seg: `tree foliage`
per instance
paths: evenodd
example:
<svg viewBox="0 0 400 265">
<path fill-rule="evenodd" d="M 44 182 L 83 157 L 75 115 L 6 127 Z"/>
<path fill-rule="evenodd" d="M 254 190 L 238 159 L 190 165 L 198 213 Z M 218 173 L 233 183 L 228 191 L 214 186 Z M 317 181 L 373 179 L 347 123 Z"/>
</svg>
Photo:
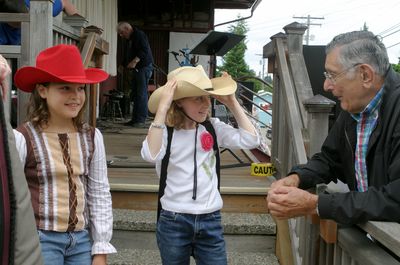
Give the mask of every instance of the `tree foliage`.
<svg viewBox="0 0 400 265">
<path fill-rule="evenodd" d="M 400 73 L 400 64 L 392 64 L 392 66 L 394 70 L 395 71 L 399 73 Z"/>
<path fill-rule="evenodd" d="M 222 65 L 217 67 L 217 75 L 220 75 L 222 71 L 226 71 L 235 79 L 239 79 L 245 77 L 255 77 L 256 75 L 254 71 L 250 69 L 249 65 L 245 62 L 245 53 L 247 49 L 246 41 L 246 35 L 249 29 L 245 20 L 240 20 L 235 23 L 237 24 L 232 25 L 228 28 L 228 32 L 233 33 L 239 35 L 245 36 L 243 40 L 231 49 L 222 59 Z M 260 86 L 259 82 L 255 83 L 255 89 L 258 90 Z M 237 17 L 240 18 L 240 16 Z"/>
<path fill-rule="evenodd" d="M 245 20 L 241 20 L 236 22 L 236 24 L 229 27 L 229 32 L 239 35 L 245 36 L 243 40 L 231 49 L 222 59 L 222 66 L 217 67 L 217 71 L 220 72 L 225 71 L 229 73 L 233 78 L 240 78 L 244 76 L 248 76 L 252 74 L 254 75 L 254 72 L 249 69 L 249 67 L 245 61 L 245 53 L 247 49 L 246 43 L 246 34 L 248 31 L 248 27 Z"/>
<path fill-rule="evenodd" d="M 369 28 L 366 23 L 365 21 L 364 24 L 361 30 L 366 31 L 370 30 L 369 29 Z"/>
<path fill-rule="evenodd" d="M 228 28 L 228 32 L 236 34 L 245 36 L 245 38 L 228 52 L 226 54 L 222 59 L 222 65 L 217 66 L 216 72 L 217 76 L 220 76 L 222 71 L 228 72 L 234 79 L 239 79 L 245 77 L 249 78 L 245 81 L 254 82 L 254 90 L 257 91 L 264 89 L 262 83 L 252 78 L 257 76 L 254 70 L 250 69 L 249 65 L 245 62 L 245 53 L 247 49 L 246 40 L 246 35 L 249 30 L 246 20 L 239 20 L 233 25 Z M 238 15 L 238 20 L 240 17 Z"/>
</svg>

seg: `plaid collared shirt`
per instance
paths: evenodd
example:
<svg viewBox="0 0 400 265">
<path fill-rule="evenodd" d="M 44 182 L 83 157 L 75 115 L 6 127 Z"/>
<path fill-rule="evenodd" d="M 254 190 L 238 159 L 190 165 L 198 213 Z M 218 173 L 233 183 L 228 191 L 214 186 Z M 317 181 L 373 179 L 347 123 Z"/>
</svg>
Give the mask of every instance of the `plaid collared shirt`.
<svg viewBox="0 0 400 265">
<path fill-rule="evenodd" d="M 357 141 L 355 153 L 355 171 L 357 183 L 357 190 L 361 192 L 368 190 L 368 178 L 366 160 L 367 151 L 368 147 L 368 143 L 371 135 L 376 126 L 378 118 L 378 110 L 381 102 L 383 91 L 382 87 L 376 95 L 362 112 L 357 114 L 350 114 L 357 122 Z"/>
</svg>

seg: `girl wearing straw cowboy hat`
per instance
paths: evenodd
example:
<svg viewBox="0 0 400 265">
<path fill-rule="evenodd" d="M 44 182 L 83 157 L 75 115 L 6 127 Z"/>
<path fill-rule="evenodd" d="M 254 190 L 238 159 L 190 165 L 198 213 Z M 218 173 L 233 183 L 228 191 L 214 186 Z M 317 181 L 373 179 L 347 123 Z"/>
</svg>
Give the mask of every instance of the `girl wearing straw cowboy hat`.
<svg viewBox="0 0 400 265">
<path fill-rule="evenodd" d="M 159 205 L 160 214 L 157 224 L 157 240 L 163 264 L 190 264 L 190 254 L 195 258 L 197 264 L 208 264 L 212 265 L 227 264 L 227 260 L 220 213 L 223 204 L 219 189 L 219 159 L 218 146 L 230 148 L 246 148 L 250 149 L 258 146 L 260 142 L 257 132 L 239 104 L 234 94 L 237 86 L 236 82 L 227 74 L 217 78 L 209 79 L 201 65 L 196 67 L 181 67 L 168 74 L 168 80 L 166 84 L 155 91 L 151 96 L 148 103 L 149 109 L 155 116 L 142 147 L 142 157 L 149 162 L 156 163 L 156 171 L 160 178 Z M 214 118 L 209 118 L 210 106 L 210 96 L 216 99 L 227 106 L 233 114 L 239 126 L 239 130 Z"/>
<path fill-rule="evenodd" d="M 34 67 L 23 67 L 17 71 L 14 78 L 17 87 L 23 91 L 32 93 L 28 110 L 28 122 L 19 126 L 15 132 L 17 146 L 24 168 L 31 196 L 43 257 L 45 264 L 106 264 L 106 254 L 117 252 L 110 242 L 112 235 L 112 211 L 103 138 L 99 130 L 83 122 L 84 109 L 86 101 L 86 84 L 99 83 L 107 78 L 108 74 L 102 70 L 92 68 L 84 69 L 79 51 L 75 45 L 58 45 L 39 52 Z"/>
</svg>

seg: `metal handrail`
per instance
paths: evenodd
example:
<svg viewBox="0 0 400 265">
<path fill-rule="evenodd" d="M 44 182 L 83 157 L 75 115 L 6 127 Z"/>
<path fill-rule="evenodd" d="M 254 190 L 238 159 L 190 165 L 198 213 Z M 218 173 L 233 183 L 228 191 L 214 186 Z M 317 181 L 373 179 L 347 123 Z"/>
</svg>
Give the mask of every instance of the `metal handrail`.
<svg viewBox="0 0 400 265">
<path fill-rule="evenodd" d="M 259 95 L 255 92 L 239 82 L 244 80 L 251 79 L 255 79 L 261 82 L 262 82 L 271 88 L 273 87 L 268 83 L 261 79 L 257 77 L 248 76 L 244 76 L 239 78 L 235 79 L 238 83 L 241 88 L 250 93 L 254 96 L 265 102 L 270 105 L 273 103 L 269 101 Z M 242 93 L 240 93 L 239 96 L 240 98 L 244 99 L 248 102 L 253 106 L 254 106 L 263 112 L 270 116 L 272 116 L 272 114 L 267 111 L 259 106 L 252 100 Z M 265 123 L 246 112 L 246 115 L 252 119 L 263 125 L 268 128 L 271 128 L 271 125 Z M 243 103 L 241 105 L 245 110 Z"/>
<path fill-rule="evenodd" d="M 273 86 L 264 80 L 258 77 L 254 76 L 243 76 L 241 77 L 235 79 L 235 80 L 240 82 L 241 81 L 247 80 L 250 79 L 254 79 L 262 83 L 272 89 L 273 89 Z"/>
<path fill-rule="evenodd" d="M 256 80 L 261 82 L 266 85 L 272 89 L 273 89 L 273 86 L 267 82 L 261 79 L 261 78 L 249 76 L 245 76 L 235 79 L 235 81 L 239 82 L 240 87 L 244 89 L 258 98 L 269 104 L 272 104 L 272 102 L 270 102 L 263 98 L 255 92 L 252 90 L 248 88 L 242 84 L 240 82 L 244 80 L 251 79 L 256 79 Z"/>
</svg>

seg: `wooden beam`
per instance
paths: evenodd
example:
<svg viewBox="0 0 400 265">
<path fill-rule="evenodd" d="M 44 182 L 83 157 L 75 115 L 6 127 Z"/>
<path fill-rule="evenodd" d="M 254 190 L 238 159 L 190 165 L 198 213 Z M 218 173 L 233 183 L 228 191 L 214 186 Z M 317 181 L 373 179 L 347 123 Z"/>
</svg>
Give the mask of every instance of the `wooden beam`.
<svg viewBox="0 0 400 265">
<path fill-rule="evenodd" d="M 94 54 L 96 42 L 96 36 L 97 34 L 93 32 L 90 32 L 87 37 L 87 38 L 83 40 L 83 46 L 81 52 L 82 61 L 85 68 L 87 68 L 89 65 Z M 97 89 L 98 85 L 96 84 L 91 84 L 89 89 L 88 96 L 88 107 L 89 123 L 90 125 L 95 127 L 96 125 L 96 117 L 97 95 Z"/>
<path fill-rule="evenodd" d="M 30 17 L 29 13 L 0 13 L 0 21 L 3 22 L 28 22 L 30 21 Z"/>
<path fill-rule="evenodd" d="M 286 54 L 284 48 L 283 40 L 278 38 L 273 41 L 276 41 L 276 46 L 277 58 L 279 67 L 278 68 L 279 74 L 281 78 L 282 88 L 283 93 L 286 100 L 285 105 L 288 110 L 286 114 L 287 114 L 288 124 L 289 129 L 292 133 L 292 139 L 293 151 L 295 155 L 295 164 L 305 164 L 307 160 L 302 133 L 302 127 L 300 114 L 294 106 L 296 106 L 296 102 L 293 84 L 289 69 L 288 64 L 286 60 Z"/>
<path fill-rule="evenodd" d="M 84 42 L 81 53 L 82 61 L 84 65 L 85 69 L 86 68 L 88 67 L 94 52 L 96 43 L 96 35 L 94 32 L 90 32 Z"/>
<path fill-rule="evenodd" d="M 43 0 L 39 1 L 35 0 L 30 2 L 29 20 L 22 23 L 21 42 L 22 42 L 21 51 L 21 65 L 19 67 L 23 65 L 35 65 L 37 55 L 46 48 L 51 47 L 53 43 L 52 26 L 53 17 L 52 16 L 52 8 L 53 0 Z M 18 90 L 18 124 L 19 124 L 26 120 L 26 107 L 29 101 L 30 93 L 26 93 Z"/>
<path fill-rule="evenodd" d="M 21 50 L 21 46 L 19 45 L 0 45 L 0 54 L 1 54 L 6 58 L 19 58 L 20 56 Z"/>
<path fill-rule="evenodd" d="M 276 248 L 276 256 L 278 257 L 280 265 L 293 265 L 293 259 L 294 261 L 292 250 L 291 242 L 290 237 L 290 233 L 289 229 L 288 222 L 287 220 L 281 220 L 273 218 L 276 224 L 277 229 Z"/>
</svg>

